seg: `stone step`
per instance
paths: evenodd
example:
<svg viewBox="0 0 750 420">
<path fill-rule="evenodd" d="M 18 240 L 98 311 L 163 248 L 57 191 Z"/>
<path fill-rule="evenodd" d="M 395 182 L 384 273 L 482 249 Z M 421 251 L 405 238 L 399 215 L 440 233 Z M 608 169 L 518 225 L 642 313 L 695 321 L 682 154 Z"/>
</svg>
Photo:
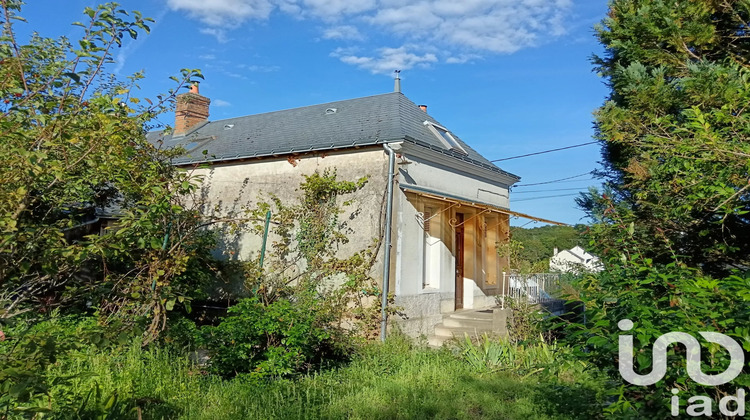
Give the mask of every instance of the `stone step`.
<svg viewBox="0 0 750 420">
<path fill-rule="evenodd" d="M 472 339 L 486 333 L 496 335 L 507 335 L 507 330 L 505 324 L 505 314 L 492 309 L 467 309 L 443 315 L 443 322 L 434 327 L 434 334 L 428 337 L 428 344 L 432 347 L 440 347 L 446 342 L 455 339 L 462 340 L 467 333 Z"/>
<path fill-rule="evenodd" d="M 486 332 L 492 332 L 492 328 L 462 327 L 448 327 L 441 324 L 436 326 L 434 336 L 449 337 L 447 338 L 454 337 L 463 338 L 465 333 L 471 335 L 469 336 L 481 335 Z"/>
<path fill-rule="evenodd" d="M 493 323 L 493 319 L 482 319 L 464 318 L 444 317 L 442 325 L 449 327 L 455 327 L 459 328 L 463 327 L 485 329 L 489 330 L 492 329 Z"/>
<path fill-rule="evenodd" d="M 477 310 L 465 310 L 446 314 L 446 318 L 462 319 L 485 320 L 492 320 L 494 315 L 491 310 L 475 311 Z"/>
</svg>

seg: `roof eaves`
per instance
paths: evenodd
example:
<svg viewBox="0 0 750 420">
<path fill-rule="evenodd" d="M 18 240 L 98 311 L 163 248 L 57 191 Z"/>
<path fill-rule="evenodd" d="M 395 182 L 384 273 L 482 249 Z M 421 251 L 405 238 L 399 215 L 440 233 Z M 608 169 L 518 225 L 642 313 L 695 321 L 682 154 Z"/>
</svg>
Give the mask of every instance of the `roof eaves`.
<svg viewBox="0 0 750 420">
<path fill-rule="evenodd" d="M 182 159 L 180 158 L 172 160 L 175 165 L 186 165 L 198 163 L 218 163 L 239 160 L 270 157 L 276 157 L 300 153 L 305 153 L 334 150 L 350 149 L 364 147 L 372 146 L 385 143 L 400 141 L 405 140 L 402 138 L 394 138 L 390 139 L 382 139 L 366 142 L 336 145 L 336 144 L 313 146 L 305 148 L 286 150 L 275 150 L 267 151 L 246 155 L 235 155 L 231 156 L 227 155 L 211 159 Z"/>
<path fill-rule="evenodd" d="M 522 179 L 516 175 L 503 170 L 497 166 L 486 164 L 459 153 L 432 145 L 422 141 L 413 138 L 409 136 L 405 136 L 405 140 L 422 147 L 428 148 L 428 149 L 439 152 L 447 156 L 458 159 L 482 168 L 485 169 L 508 176 L 517 180 Z"/>
</svg>

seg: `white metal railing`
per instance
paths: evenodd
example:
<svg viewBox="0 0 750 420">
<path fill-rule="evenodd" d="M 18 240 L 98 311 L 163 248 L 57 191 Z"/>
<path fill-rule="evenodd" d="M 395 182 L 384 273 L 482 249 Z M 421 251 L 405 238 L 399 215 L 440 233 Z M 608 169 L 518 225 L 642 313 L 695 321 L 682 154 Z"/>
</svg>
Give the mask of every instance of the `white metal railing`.
<svg viewBox="0 0 750 420">
<path fill-rule="evenodd" d="M 504 309 L 505 298 L 509 298 L 529 304 L 543 304 L 560 300 L 557 296 L 560 290 L 560 273 L 534 273 L 524 274 L 503 272 L 503 277 L 500 298 L 501 305 Z"/>
</svg>

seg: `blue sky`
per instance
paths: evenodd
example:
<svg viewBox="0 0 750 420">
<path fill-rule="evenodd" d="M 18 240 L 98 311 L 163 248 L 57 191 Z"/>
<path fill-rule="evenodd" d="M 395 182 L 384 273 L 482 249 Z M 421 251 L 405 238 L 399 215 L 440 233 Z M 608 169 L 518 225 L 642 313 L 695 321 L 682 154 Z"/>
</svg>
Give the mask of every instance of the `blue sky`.
<svg viewBox="0 0 750 420">
<path fill-rule="evenodd" d="M 125 43 L 116 53 L 117 64 L 111 68 L 124 77 L 140 69 L 147 72 L 140 97 L 152 97 L 174 86 L 167 77 L 178 74 L 181 68 L 201 68 L 206 78 L 200 92 L 212 99 L 210 119 L 219 119 L 389 92 L 393 89 L 393 70 L 402 69 L 402 92 L 414 102 L 427 105 L 430 114 L 489 159 L 498 159 L 588 142 L 593 134 L 592 112 L 602 104 L 608 92 L 601 79 L 594 74 L 588 57 L 601 51 L 592 28 L 606 14 L 606 1 L 538 0 L 143 0 L 119 2 L 126 10 L 139 10 L 156 21 L 149 35 Z M 598 182 L 587 175 L 559 183 L 515 187 L 511 194 L 511 209 L 566 223 L 585 223 L 584 214 L 574 206 L 574 193 Z M 600 152 L 598 144 L 498 163 L 500 167 L 522 177 L 521 185 L 581 175 L 598 167 Z M 28 21 L 17 29 L 54 37 L 62 35 L 75 39 L 80 30 L 69 23 L 84 20 L 83 9 L 98 2 L 77 0 L 30 0 L 21 13 Z M 518 218 L 513 225 L 524 225 L 528 221 Z M 171 125 L 172 114 L 160 118 Z"/>
</svg>

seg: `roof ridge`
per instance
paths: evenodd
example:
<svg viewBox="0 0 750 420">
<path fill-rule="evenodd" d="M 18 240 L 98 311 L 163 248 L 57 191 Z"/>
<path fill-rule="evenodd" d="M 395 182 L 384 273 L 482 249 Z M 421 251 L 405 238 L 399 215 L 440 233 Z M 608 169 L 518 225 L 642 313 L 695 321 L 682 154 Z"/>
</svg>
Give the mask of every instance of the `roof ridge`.
<svg viewBox="0 0 750 420">
<path fill-rule="evenodd" d="M 389 92 L 366 96 L 339 100 L 322 103 L 307 105 L 299 107 L 285 108 L 276 110 L 244 115 L 216 120 L 211 120 L 207 121 L 207 124 L 217 123 L 245 118 L 251 116 L 260 116 L 286 112 L 296 110 L 300 110 L 332 104 L 351 101 L 370 99 L 375 97 L 399 94 L 403 96 L 403 93 L 399 92 Z"/>
</svg>

